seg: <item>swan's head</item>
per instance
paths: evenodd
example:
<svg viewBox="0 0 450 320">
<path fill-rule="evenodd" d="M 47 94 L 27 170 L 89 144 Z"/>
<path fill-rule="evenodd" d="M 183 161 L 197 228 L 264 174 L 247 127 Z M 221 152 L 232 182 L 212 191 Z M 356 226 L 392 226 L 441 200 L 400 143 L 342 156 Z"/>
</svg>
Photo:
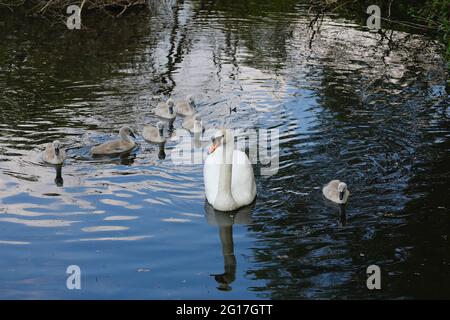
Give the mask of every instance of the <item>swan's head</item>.
<svg viewBox="0 0 450 320">
<path fill-rule="evenodd" d="M 205 128 L 203 127 L 202 120 L 200 116 L 201 115 L 195 114 L 193 117 L 193 122 L 194 120 L 193 127 L 193 131 L 194 135 L 197 134 L 201 133 L 199 132 L 204 132 Z"/>
<path fill-rule="evenodd" d="M 52 144 L 53 148 L 55 152 L 56 156 L 59 156 L 61 148 L 61 143 L 57 140 L 55 140 Z"/>
<path fill-rule="evenodd" d="M 193 95 L 188 95 L 186 98 L 186 100 L 190 105 L 194 107 L 195 105 L 195 101 Z"/>
<path fill-rule="evenodd" d="M 130 137 L 136 138 L 136 137 L 133 132 L 130 127 L 125 126 L 120 129 L 119 134 L 122 137 L 127 137 L 132 136 Z"/>
<path fill-rule="evenodd" d="M 347 186 L 346 183 L 342 182 L 341 181 L 338 185 L 339 199 L 342 200 L 343 200 L 345 194 L 347 190 Z"/>
<path fill-rule="evenodd" d="M 159 121 L 156 126 L 157 126 L 158 132 L 159 130 L 159 135 L 162 136 L 163 136 L 164 124 L 162 121 Z"/>
<path fill-rule="evenodd" d="M 195 114 L 193 118 L 194 121 L 197 122 L 201 122 L 201 116 L 199 114 Z"/>
<path fill-rule="evenodd" d="M 208 152 L 210 154 L 214 152 L 220 145 L 225 144 L 228 142 L 232 142 L 234 141 L 234 137 L 231 131 L 232 130 L 225 129 L 221 129 L 216 131 L 216 133 L 212 136 L 211 141 L 212 139 L 212 144 Z"/>
</svg>

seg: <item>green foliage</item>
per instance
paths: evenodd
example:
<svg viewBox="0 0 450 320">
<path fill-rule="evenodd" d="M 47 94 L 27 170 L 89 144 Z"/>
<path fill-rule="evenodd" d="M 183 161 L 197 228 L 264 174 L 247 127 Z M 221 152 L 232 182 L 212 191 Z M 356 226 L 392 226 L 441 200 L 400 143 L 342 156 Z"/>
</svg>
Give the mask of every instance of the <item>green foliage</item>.
<svg viewBox="0 0 450 320">
<path fill-rule="evenodd" d="M 422 20 L 430 27 L 431 27 L 441 34 L 443 40 L 447 45 L 447 56 L 450 60 L 450 0 L 429 0 L 425 1 L 420 1 L 420 8 L 414 9 L 412 11 L 413 16 L 418 18 Z"/>
</svg>

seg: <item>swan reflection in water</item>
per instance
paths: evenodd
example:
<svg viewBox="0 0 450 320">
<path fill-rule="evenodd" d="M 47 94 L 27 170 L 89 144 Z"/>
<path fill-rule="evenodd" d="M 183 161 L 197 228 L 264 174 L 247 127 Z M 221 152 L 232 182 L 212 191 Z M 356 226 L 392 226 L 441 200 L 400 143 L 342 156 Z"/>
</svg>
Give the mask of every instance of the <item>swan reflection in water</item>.
<svg viewBox="0 0 450 320">
<path fill-rule="evenodd" d="M 232 212 L 225 212 L 217 211 L 205 200 L 205 214 L 208 224 L 218 226 L 219 235 L 221 243 L 224 260 L 224 273 L 218 274 L 212 274 L 218 284 L 217 290 L 226 291 L 231 291 L 232 287 L 229 285 L 234 282 L 236 277 L 236 266 L 237 268 L 236 258 L 234 253 L 233 230 L 233 224 L 242 224 L 244 225 L 251 224 L 251 213 L 255 206 L 255 202 L 249 205 Z"/>
<path fill-rule="evenodd" d="M 62 187 L 64 182 L 63 178 L 62 177 L 62 165 L 55 165 L 56 176 L 54 181 L 55 183 L 58 187 Z"/>
<path fill-rule="evenodd" d="M 324 197 L 323 198 L 325 205 L 339 212 L 339 217 L 340 215 L 339 221 L 341 226 L 346 226 L 347 222 L 346 205 L 347 204 L 337 204 L 330 201 Z"/>
<path fill-rule="evenodd" d="M 159 145 L 159 150 L 158 157 L 160 160 L 164 160 L 166 158 L 165 147 L 165 142 L 160 144 Z"/>
<path fill-rule="evenodd" d="M 342 226 L 346 226 L 347 222 L 347 217 L 346 213 L 345 204 L 344 205 L 340 205 L 339 207 L 340 217 L 340 221 Z"/>
<path fill-rule="evenodd" d="M 201 141 L 202 137 L 202 133 L 194 133 L 194 147 L 197 148 L 202 148 L 203 146 L 202 139 Z M 209 145 L 209 142 L 208 143 Z"/>
</svg>

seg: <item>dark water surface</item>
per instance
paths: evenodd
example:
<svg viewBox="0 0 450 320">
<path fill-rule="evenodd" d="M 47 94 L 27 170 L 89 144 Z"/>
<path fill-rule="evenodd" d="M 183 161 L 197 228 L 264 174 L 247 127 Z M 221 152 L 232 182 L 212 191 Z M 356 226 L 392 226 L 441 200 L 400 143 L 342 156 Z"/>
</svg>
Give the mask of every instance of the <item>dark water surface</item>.
<svg viewBox="0 0 450 320">
<path fill-rule="evenodd" d="M 450 298 L 449 102 L 448 75 L 440 44 L 424 35 L 395 30 L 392 35 L 397 45 L 344 18 L 327 16 L 309 49 L 308 13 L 300 1 L 173 1 L 118 19 L 85 17 L 85 31 L 68 31 L 63 24 L 51 27 L 48 21 L 14 16 L 6 10 L 0 14 L 0 219 L 0 298 L 146 298 L 167 299 L 190 298 Z M 143 125 L 157 122 L 151 111 L 158 101 L 169 96 L 180 99 L 191 92 L 200 103 L 198 110 L 209 128 L 225 124 L 232 128 L 257 129 L 276 128 L 280 130 L 280 161 L 278 174 L 270 176 L 257 175 L 258 198 L 255 205 L 232 215 L 218 214 L 205 205 L 202 165 L 179 165 L 170 160 L 176 142 L 170 141 L 165 144 L 166 158 L 162 159 L 160 149 L 138 137 L 139 148 L 126 157 L 109 159 L 90 159 L 87 147 L 111 137 L 124 124 L 141 133 Z M 38 155 L 44 144 L 58 138 L 68 149 L 68 158 L 62 170 L 63 187 L 55 185 L 55 168 L 42 165 Z M 321 186 L 335 177 L 348 183 L 351 194 L 344 222 L 337 208 L 322 200 Z M 382 270 L 382 290 L 374 292 L 366 288 L 366 267 L 376 263 Z M 82 290 L 66 289 L 66 267 L 77 264 L 82 270 Z M 177 118 L 173 127 L 180 128 L 182 120 Z M 230 106 L 237 106 L 236 112 L 229 113 Z"/>
</svg>

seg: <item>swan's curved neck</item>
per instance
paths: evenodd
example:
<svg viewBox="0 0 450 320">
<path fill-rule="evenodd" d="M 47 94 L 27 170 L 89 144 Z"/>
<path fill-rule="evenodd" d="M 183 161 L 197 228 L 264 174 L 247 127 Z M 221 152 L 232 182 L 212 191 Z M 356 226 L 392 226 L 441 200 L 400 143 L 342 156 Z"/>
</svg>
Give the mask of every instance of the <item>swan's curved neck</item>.
<svg viewBox="0 0 450 320">
<path fill-rule="evenodd" d="M 120 135 L 121 139 L 128 142 L 131 142 L 131 140 L 128 135 L 123 132 L 121 132 Z"/>
<path fill-rule="evenodd" d="M 201 121 L 197 120 L 196 121 L 195 119 L 193 128 L 194 132 L 202 131 L 201 130 Z"/>
<path fill-rule="evenodd" d="M 234 202 L 231 191 L 232 177 L 232 165 L 234 146 L 234 141 L 229 142 L 222 145 L 222 152 L 220 162 L 219 181 L 218 190 L 218 194 L 215 202 L 223 202 L 233 204 Z"/>
</svg>

